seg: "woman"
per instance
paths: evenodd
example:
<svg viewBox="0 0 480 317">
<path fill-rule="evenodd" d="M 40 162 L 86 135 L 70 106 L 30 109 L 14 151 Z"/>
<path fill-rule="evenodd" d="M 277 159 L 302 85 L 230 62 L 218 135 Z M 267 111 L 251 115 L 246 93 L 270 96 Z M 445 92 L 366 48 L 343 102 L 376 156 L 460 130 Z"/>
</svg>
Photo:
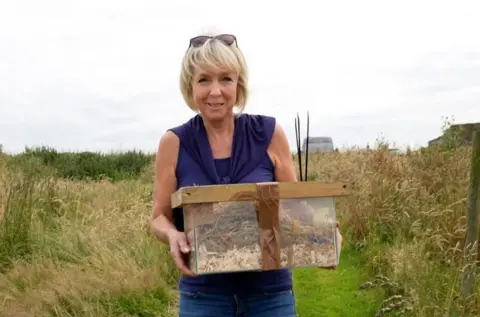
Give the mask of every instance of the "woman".
<svg viewBox="0 0 480 317">
<path fill-rule="evenodd" d="M 179 284 L 180 295 L 179 316 L 212 317 L 248 316 L 252 317 L 275 316 L 292 317 L 296 315 L 291 272 L 287 269 L 263 272 L 248 272 L 195 276 L 184 263 L 184 255 L 190 251 L 183 229 L 183 211 L 170 209 L 170 195 L 179 188 L 184 186 L 276 181 L 296 181 L 296 174 L 288 142 L 282 128 L 273 117 L 257 115 L 240 114 L 246 105 L 248 95 L 246 63 L 233 35 L 224 34 L 215 36 L 199 36 L 192 39 L 183 59 L 180 79 L 180 88 L 187 105 L 198 114 L 184 124 L 168 130 L 160 139 L 156 160 L 155 192 L 152 231 L 159 240 L 169 244 L 173 260 L 183 274 Z"/>
</svg>

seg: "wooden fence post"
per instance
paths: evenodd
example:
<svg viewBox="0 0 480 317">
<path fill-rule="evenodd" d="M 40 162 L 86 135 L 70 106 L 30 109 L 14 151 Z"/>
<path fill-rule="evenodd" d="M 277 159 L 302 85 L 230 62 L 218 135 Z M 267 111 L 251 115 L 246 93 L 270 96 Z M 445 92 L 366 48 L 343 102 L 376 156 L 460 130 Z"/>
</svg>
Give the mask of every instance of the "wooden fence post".
<svg viewBox="0 0 480 317">
<path fill-rule="evenodd" d="M 480 210 L 480 131 L 475 131 L 473 134 L 472 155 L 468 193 L 467 210 L 467 227 L 464 251 L 464 266 L 462 286 L 462 293 L 465 305 L 464 309 L 469 311 L 472 307 L 470 306 L 475 302 L 476 292 L 476 266 L 478 247 L 478 225 Z"/>
</svg>

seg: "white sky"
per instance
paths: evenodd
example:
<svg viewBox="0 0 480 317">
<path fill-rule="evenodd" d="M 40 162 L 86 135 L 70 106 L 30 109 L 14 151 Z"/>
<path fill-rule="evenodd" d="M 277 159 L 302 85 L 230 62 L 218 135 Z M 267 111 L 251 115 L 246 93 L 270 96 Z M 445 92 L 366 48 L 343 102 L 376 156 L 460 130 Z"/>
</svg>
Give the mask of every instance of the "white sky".
<svg viewBox="0 0 480 317">
<path fill-rule="evenodd" d="M 66 1 L 2 0 L 0 4 L 0 142 L 8 153 L 22 151 L 25 146 L 46 145 L 62 150 L 93 150 L 112 151 L 136 148 L 152 152 L 166 129 L 186 121 L 194 114 L 185 106 L 178 87 L 180 63 L 190 37 L 207 25 L 235 34 L 249 64 L 251 96 L 246 112 L 274 115 L 287 131 L 291 147 L 295 147 L 294 117 L 299 111 L 302 122 L 306 121 L 306 110 L 310 111 L 310 135 L 332 135 L 336 147 L 374 144 L 377 137 L 383 137 L 401 147 L 426 145 L 427 141 L 438 136 L 445 116 L 454 116 L 457 123 L 480 121 L 480 3 L 473 1 L 304 1 L 220 1 L 98 0 Z"/>
</svg>

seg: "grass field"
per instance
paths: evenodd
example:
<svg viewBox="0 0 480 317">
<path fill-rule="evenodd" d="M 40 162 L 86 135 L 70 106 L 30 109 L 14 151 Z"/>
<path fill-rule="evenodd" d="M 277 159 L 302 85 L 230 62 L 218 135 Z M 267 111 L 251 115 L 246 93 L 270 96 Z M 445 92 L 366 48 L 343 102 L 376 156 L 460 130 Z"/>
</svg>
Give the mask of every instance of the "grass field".
<svg viewBox="0 0 480 317">
<path fill-rule="evenodd" d="M 352 317 L 375 316 L 385 296 L 384 292 L 380 289 L 368 290 L 359 289 L 359 286 L 365 283 L 369 278 L 369 273 L 364 266 L 365 263 L 361 253 L 348 250 L 343 251 L 339 267 L 334 271 L 318 269 L 296 269 L 294 272 L 294 289 L 296 297 L 297 309 L 297 316 L 304 317 L 352 316 Z"/>
<path fill-rule="evenodd" d="M 149 163 L 141 169 L 109 174 L 123 176 L 113 181 L 100 177 L 90 180 L 82 179 L 81 172 L 68 181 L 64 176 L 72 165 L 62 160 L 63 175 L 50 162 L 57 162 L 54 156 L 48 160 L 31 155 L 14 157 L 0 153 L 0 316 L 143 316 L 175 316 L 176 298 L 175 287 L 178 276 L 165 247 L 155 240 L 149 232 L 149 220 L 151 209 L 153 166 Z M 345 181 L 352 184 L 352 196 L 337 200 L 337 209 L 344 239 L 341 266 L 335 271 L 304 269 L 294 272 L 299 317 L 344 316 L 373 316 L 384 307 L 391 308 L 382 316 L 461 316 L 462 307 L 459 300 L 459 280 L 463 266 L 462 249 L 466 226 L 465 220 L 470 148 L 430 149 L 409 152 L 404 155 L 394 155 L 380 148 L 373 151 L 352 151 L 312 157 L 309 167 L 312 179 Z M 113 163 L 100 162 L 102 157 L 89 156 L 88 164 L 104 165 L 112 170 Z M 82 166 L 92 177 L 103 172 Z M 361 285 L 374 285 L 379 280 L 378 287 L 360 289 Z M 81 166 L 85 160 L 75 158 L 76 165 Z"/>
</svg>

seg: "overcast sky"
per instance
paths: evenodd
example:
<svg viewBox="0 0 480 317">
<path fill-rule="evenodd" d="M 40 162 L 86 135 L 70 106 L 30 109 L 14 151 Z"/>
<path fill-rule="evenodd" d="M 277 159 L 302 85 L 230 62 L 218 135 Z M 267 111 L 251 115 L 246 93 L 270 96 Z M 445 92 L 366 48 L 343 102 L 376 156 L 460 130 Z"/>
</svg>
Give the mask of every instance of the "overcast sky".
<svg viewBox="0 0 480 317">
<path fill-rule="evenodd" d="M 379 136 L 400 146 L 422 146 L 440 134 L 444 116 L 454 116 L 457 123 L 480 121 L 480 3 L 473 1 L 299 1 L 229 1 L 89 0 L 76 1 L 56 0 L 2 0 L 0 4 L 0 142 L 8 153 L 22 151 L 25 146 L 46 145 L 62 150 L 87 150 L 116 151 L 136 148 L 151 152 L 155 150 L 159 139 L 167 128 L 180 124 L 194 115 L 184 104 L 178 85 L 181 58 L 191 37 L 205 27 L 213 27 L 236 35 L 249 64 L 251 97 L 245 112 L 274 115 L 287 131 L 291 147 L 295 147 L 294 115 L 299 111 L 303 123 L 309 110 L 312 136 L 332 135 L 336 147 L 372 145 Z"/>
</svg>

